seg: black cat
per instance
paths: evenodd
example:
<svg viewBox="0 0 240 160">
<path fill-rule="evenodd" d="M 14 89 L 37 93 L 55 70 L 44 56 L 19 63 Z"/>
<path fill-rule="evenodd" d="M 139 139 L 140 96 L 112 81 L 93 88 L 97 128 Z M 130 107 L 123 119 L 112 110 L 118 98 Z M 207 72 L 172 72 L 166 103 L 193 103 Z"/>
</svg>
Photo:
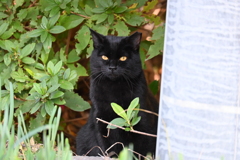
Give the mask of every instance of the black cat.
<svg viewBox="0 0 240 160">
<path fill-rule="evenodd" d="M 91 109 L 89 118 L 87 124 L 81 128 L 77 136 L 77 155 L 85 155 L 93 146 L 99 146 L 103 152 L 116 142 L 122 142 L 126 147 L 130 143 L 134 143 L 134 151 L 135 151 L 145 156 L 149 153 L 155 154 L 156 138 L 129 132 L 119 129 L 110 130 L 110 133 L 108 137 L 104 137 L 108 132 L 106 127 L 107 125 L 101 122 L 97 122 L 96 117 L 109 122 L 118 116 L 111 107 L 110 103 L 114 102 L 126 109 L 134 98 L 139 97 L 140 99 L 140 108 L 158 113 L 158 103 L 149 91 L 146 82 L 143 71 L 141 67 L 141 62 L 139 54 L 139 47 L 141 39 L 141 33 L 137 32 L 127 37 L 104 36 L 92 30 L 91 31 L 93 41 L 94 49 L 90 59 L 91 78 L 90 93 L 90 97 L 93 105 Z M 148 133 L 156 134 L 157 128 L 157 116 L 140 111 L 141 120 L 137 125 L 133 127 L 136 130 Z M 103 153 L 96 147 L 87 156 L 97 156 Z M 123 149 L 121 145 L 117 144 L 109 151 L 113 151 L 118 154 Z"/>
</svg>

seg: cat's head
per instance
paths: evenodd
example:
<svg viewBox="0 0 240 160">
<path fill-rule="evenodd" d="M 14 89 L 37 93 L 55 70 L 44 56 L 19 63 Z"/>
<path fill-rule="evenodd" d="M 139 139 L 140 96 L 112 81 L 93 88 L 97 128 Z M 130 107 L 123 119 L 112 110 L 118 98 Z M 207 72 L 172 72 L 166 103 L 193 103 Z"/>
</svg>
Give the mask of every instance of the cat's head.
<svg viewBox="0 0 240 160">
<path fill-rule="evenodd" d="M 93 77 L 106 78 L 113 80 L 116 80 L 120 78 L 136 78 L 142 71 L 141 66 L 141 62 L 139 54 L 139 47 L 141 39 L 141 33 L 137 32 L 131 35 L 126 37 L 110 36 L 105 36 L 98 33 L 92 30 L 91 31 L 93 42 L 94 49 L 92 54 L 90 60 L 91 73 Z"/>
</svg>

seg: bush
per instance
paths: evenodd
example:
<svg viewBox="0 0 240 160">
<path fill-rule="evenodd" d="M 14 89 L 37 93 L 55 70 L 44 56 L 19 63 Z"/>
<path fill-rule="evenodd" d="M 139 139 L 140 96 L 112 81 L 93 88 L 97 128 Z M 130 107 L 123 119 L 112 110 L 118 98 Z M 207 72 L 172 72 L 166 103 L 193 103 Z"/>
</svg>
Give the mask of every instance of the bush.
<svg viewBox="0 0 240 160">
<path fill-rule="evenodd" d="M 157 27 L 153 31 L 151 41 L 143 41 L 140 50 L 142 60 L 149 59 L 161 53 L 163 46 L 163 38 L 164 28 L 159 25 L 161 21 L 159 17 L 151 15 L 149 11 L 158 3 L 158 0 L 154 0 L 150 2 L 146 0 L 131 0 L 121 3 L 121 0 L 96 0 L 94 1 L 80 0 L 14 0 L 1 0 L 0 5 L 0 74 L 2 83 L 1 104 L 0 110 L 4 110 L 4 106 L 9 105 L 10 93 L 9 81 L 13 84 L 15 113 L 16 117 L 20 112 L 24 114 L 26 119 L 30 117 L 29 129 L 32 130 L 45 124 L 48 115 L 52 115 L 55 105 L 59 106 L 64 105 L 75 111 L 82 111 L 90 108 L 89 102 L 84 101 L 82 97 L 74 93 L 73 90 L 76 86 L 79 77 L 84 76 L 89 76 L 87 70 L 78 61 L 88 58 L 93 48 L 89 28 L 91 28 L 102 34 L 112 34 L 120 36 L 128 36 L 130 32 L 135 31 L 141 26 L 147 23 L 154 23 Z"/>
</svg>

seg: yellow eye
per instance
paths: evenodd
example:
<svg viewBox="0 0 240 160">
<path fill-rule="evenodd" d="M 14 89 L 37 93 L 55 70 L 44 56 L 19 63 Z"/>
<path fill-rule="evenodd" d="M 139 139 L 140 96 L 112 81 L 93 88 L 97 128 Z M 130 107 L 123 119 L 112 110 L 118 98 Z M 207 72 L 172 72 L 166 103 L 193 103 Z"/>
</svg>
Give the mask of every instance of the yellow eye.
<svg viewBox="0 0 240 160">
<path fill-rule="evenodd" d="M 108 57 L 103 55 L 102 56 L 103 61 L 104 60 L 108 60 Z"/>
<path fill-rule="evenodd" d="M 125 56 L 123 56 L 118 60 L 122 61 L 126 61 L 127 59 L 127 57 Z"/>
</svg>

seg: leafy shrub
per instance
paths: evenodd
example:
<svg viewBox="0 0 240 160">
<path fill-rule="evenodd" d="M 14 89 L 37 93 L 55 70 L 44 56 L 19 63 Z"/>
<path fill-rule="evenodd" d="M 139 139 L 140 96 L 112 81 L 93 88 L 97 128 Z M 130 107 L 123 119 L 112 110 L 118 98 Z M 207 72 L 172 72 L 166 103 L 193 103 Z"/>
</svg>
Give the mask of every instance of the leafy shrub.
<svg viewBox="0 0 240 160">
<path fill-rule="evenodd" d="M 112 34 L 120 36 L 126 36 L 141 26 L 147 23 L 153 23 L 158 26 L 161 22 L 159 17 L 151 15 L 149 11 L 158 3 L 158 0 L 154 0 L 150 2 L 146 0 L 130 0 L 123 3 L 119 0 L 97 0 L 93 1 L 81 0 L 5 0 L 1 0 L 0 5 L 0 74 L 2 83 L 1 106 L 9 105 L 10 93 L 10 89 L 9 82 L 13 83 L 15 115 L 21 112 L 26 116 L 34 113 L 34 118 L 30 122 L 30 130 L 42 125 L 45 123 L 47 115 L 51 115 L 54 110 L 55 105 L 64 105 L 75 111 L 82 111 L 90 108 L 89 103 L 85 102 L 82 97 L 72 92 L 80 76 L 88 76 L 87 70 L 78 61 L 89 57 L 93 49 L 89 28 L 91 28 L 102 34 Z M 140 51 L 142 60 L 149 59 L 161 53 L 163 45 L 163 34 L 164 30 L 161 26 L 154 29 L 151 41 L 143 41 Z M 5 110 L 2 106 L 1 110 Z"/>
<path fill-rule="evenodd" d="M 60 159 L 64 159 L 68 160 L 72 159 L 72 154 L 67 138 L 64 143 L 63 133 L 59 136 L 57 133 L 59 122 L 60 122 L 61 110 L 60 108 L 54 107 L 49 120 L 48 124 L 37 128 L 29 132 L 26 127 L 22 112 L 17 116 L 17 130 L 15 131 L 13 120 L 14 105 L 13 92 L 13 87 L 12 83 L 9 83 L 9 89 L 10 93 L 9 105 L 1 106 L 5 109 L 4 114 L 0 114 L 0 140 L 1 138 L 0 145 L 1 148 L 0 153 L 0 160 L 7 160 L 12 159 L 16 160 L 25 159 L 47 159 L 51 160 Z M 44 132 L 43 141 L 43 145 L 34 144 L 34 140 L 31 137 L 39 132 L 43 131 L 48 130 L 48 135 Z M 57 117 L 54 116 L 57 111 Z M 57 147 L 55 142 L 57 139 Z M 53 149 L 57 148 L 57 150 Z M 1 96 L 1 89 L 0 94 Z"/>
</svg>

